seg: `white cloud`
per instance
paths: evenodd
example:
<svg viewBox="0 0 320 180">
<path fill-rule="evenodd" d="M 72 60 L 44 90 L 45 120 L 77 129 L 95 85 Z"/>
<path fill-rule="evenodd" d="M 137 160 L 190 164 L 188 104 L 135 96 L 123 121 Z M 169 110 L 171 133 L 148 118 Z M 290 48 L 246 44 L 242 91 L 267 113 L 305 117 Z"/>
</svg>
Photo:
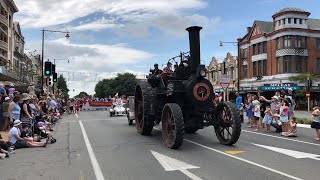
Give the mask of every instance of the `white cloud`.
<svg viewBox="0 0 320 180">
<path fill-rule="evenodd" d="M 70 22 L 79 18 L 87 16 L 96 12 L 103 12 L 112 15 L 122 17 L 130 17 L 130 14 L 140 14 L 140 12 L 156 13 L 181 11 L 187 9 L 202 8 L 207 5 L 201 0 L 147 0 L 137 0 L 133 1 L 129 0 L 81 0 L 81 2 L 78 0 L 58 1 L 54 0 L 16 0 L 16 3 L 20 11 L 17 15 L 17 17 L 23 26 L 34 27 L 43 27 L 62 24 Z"/>
<path fill-rule="evenodd" d="M 69 28 L 70 31 L 84 31 L 88 30 L 95 31 L 99 31 L 104 29 L 108 29 L 118 27 L 123 27 L 123 25 L 121 24 L 117 24 L 112 20 L 108 20 L 103 17 L 104 18 L 99 19 L 95 21 L 93 21 L 86 23 L 78 23 L 81 25 Z"/>
</svg>

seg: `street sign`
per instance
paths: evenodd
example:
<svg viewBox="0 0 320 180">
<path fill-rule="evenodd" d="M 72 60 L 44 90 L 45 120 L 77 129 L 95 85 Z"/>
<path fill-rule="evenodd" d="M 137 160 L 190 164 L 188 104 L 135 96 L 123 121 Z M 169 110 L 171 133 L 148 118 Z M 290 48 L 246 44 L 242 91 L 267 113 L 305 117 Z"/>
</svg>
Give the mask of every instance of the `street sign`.
<svg viewBox="0 0 320 180">
<path fill-rule="evenodd" d="M 220 83 L 221 86 L 224 91 L 226 91 L 229 85 L 230 84 L 224 83 Z"/>
<path fill-rule="evenodd" d="M 229 75 L 223 74 L 222 76 L 221 74 L 220 83 L 220 84 L 223 90 L 226 91 L 228 87 L 230 84 L 231 79 Z"/>
<path fill-rule="evenodd" d="M 310 97 L 310 94 L 306 94 L 306 97 Z"/>
<path fill-rule="evenodd" d="M 157 152 L 151 150 L 151 152 L 161 165 L 162 165 L 166 172 L 167 171 L 180 171 L 191 179 L 194 180 L 203 180 L 192 173 L 187 170 L 188 169 L 193 169 L 200 168 L 200 167 L 189 164 L 186 163 L 181 161 L 167 156 Z"/>
</svg>

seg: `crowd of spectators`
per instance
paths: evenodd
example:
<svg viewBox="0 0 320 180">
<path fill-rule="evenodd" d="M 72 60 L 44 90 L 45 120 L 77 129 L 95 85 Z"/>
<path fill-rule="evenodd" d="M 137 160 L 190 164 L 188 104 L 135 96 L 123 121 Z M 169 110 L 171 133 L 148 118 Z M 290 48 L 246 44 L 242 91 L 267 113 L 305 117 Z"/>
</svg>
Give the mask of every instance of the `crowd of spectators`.
<svg viewBox="0 0 320 180">
<path fill-rule="evenodd" d="M 11 156 L 9 154 L 15 153 L 15 149 L 34 147 L 46 147 L 48 143 L 55 143 L 56 141 L 52 134 L 52 126 L 58 123 L 61 117 L 59 113 L 63 113 L 62 104 L 64 102 L 52 95 L 47 97 L 45 96 L 37 96 L 33 87 L 29 85 L 28 89 L 29 93 L 22 93 L 15 91 L 14 86 L 11 84 L 8 89 L 4 88 L 3 84 L 0 84 L 0 103 L 2 120 L 0 123 L 1 131 L 8 133 L 8 141 L 5 141 L 0 134 L 0 159 Z"/>
</svg>

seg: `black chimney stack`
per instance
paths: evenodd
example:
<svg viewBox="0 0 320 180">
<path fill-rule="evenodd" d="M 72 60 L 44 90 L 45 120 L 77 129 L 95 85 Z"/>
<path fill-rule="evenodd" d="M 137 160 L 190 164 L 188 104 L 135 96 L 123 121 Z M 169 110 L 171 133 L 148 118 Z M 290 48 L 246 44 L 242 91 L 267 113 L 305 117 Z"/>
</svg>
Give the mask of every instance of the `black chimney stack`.
<svg viewBox="0 0 320 180">
<path fill-rule="evenodd" d="M 189 33 L 189 40 L 190 48 L 191 66 L 191 72 L 195 74 L 197 68 L 200 63 L 200 38 L 199 33 L 202 28 L 202 27 L 197 26 L 193 26 L 186 29 Z"/>
</svg>

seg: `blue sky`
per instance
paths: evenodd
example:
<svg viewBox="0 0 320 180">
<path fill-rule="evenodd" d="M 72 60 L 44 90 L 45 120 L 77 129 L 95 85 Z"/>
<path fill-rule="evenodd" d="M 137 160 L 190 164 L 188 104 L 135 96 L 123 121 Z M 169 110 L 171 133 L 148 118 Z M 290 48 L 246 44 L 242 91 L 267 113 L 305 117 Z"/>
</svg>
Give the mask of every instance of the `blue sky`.
<svg viewBox="0 0 320 180">
<path fill-rule="evenodd" d="M 283 8 L 288 7 L 296 7 L 311 12 L 310 18 L 320 18 L 320 1 L 312 0 L 228 0 L 221 1 L 215 0 L 208 1 L 202 0 L 84 0 L 80 1 L 76 0 L 55 1 L 49 0 L 15 0 L 16 4 L 20 11 L 14 15 L 14 20 L 20 22 L 27 49 L 41 53 L 41 28 L 53 30 L 69 30 L 71 36 L 68 40 L 64 38 L 64 34 L 56 34 L 46 33 L 45 48 L 45 59 L 62 58 L 70 58 L 70 64 L 63 61 L 57 63 L 57 71 L 86 72 L 98 72 L 100 77 L 112 77 L 118 72 L 133 72 L 139 74 L 148 73 L 149 68 L 156 62 L 164 65 L 168 59 L 177 55 L 181 51 L 188 51 L 189 46 L 186 28 L 192 25 L 198 25 L 203 27 L 201 34 L 201 58 L 208 66 L 213 56 L 221 60 L 225 57 L 227 52 L 231 52 L 233 56 L 237 54 L 237 47 L 231 43 L 219 48 L 219 41 L 236 41 L 237 38 L 245 35 L 247 26 L 252 26 L 254 20 L 272 21 L 272 15 Z M 74 81 L 75 77 L 68 77 L 70 89 L 76 89 L 69 94 L 74 95 L 82 91 L 93 93 L 94 83 Z M 82 80 L 91 77 L 81 77 Z"/>
</svg>

